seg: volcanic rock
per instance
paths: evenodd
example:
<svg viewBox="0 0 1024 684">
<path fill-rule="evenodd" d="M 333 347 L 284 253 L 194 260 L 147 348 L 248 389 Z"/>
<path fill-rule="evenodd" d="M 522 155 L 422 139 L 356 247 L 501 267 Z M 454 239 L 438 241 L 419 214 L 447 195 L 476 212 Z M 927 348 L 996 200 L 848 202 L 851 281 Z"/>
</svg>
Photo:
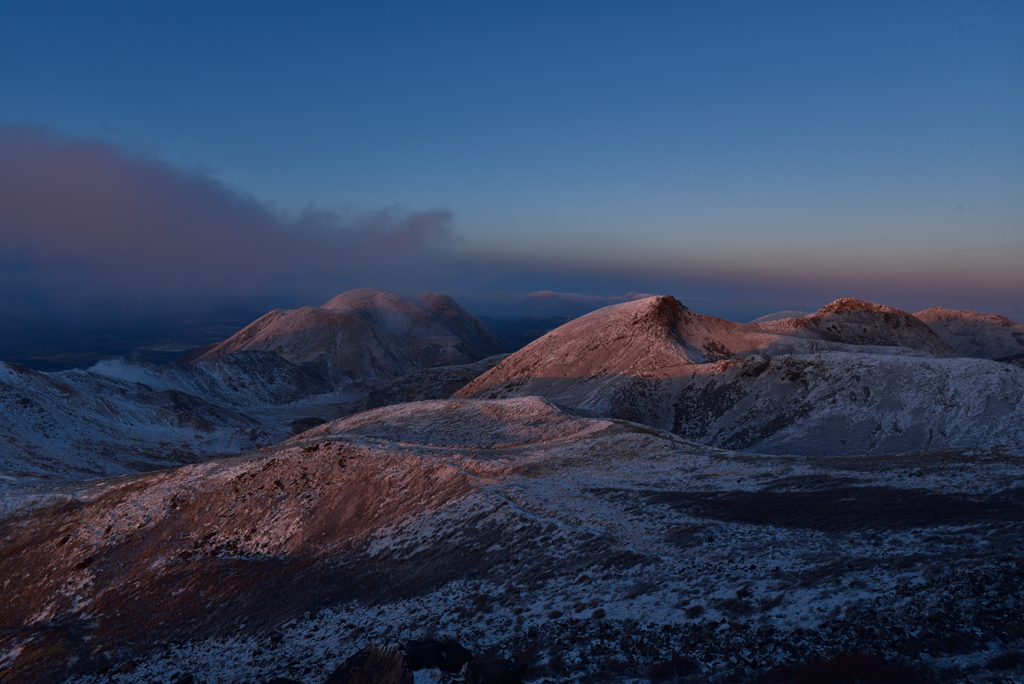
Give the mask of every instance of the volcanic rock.
<svg viewBox="0 0 1024 684">
<path fill-rule="evenodd" d="M 348 661 L 368 643 L 407 642 L 428 631 L 477 653 L 500 653 L 513 663 L 498 675 L 533 662 L 539 675 L 568 679 L 640 679 L 657 667 L 696 664 L 691 676 L 744 678 L 844 653 L 879 653 L 902 662 L 946 662 L 980 681 L 995 648 L 1007 650 L 1024 634 L 1024 570 L 1019 563 L 1020 525 L 1024 520 L 1019 458 L 999 450 L 951 449 L 893 455 L 828 458 L 759 455 L 711 449 L 638 423 L 576 416 L 540 398 L 452 400 L 393 406 L 339 420 L 257 453 L 81 486 L 0 518 L 0 577 L 4 577 L 0 648 L 5 682 L 93 682 L 114 663 L 132 661 L 136 669 L 117 680 L 145 684 L 174 672 L 197 672 L 206 680 L 266 681 L 273 676 L 321 682 L 348 660 L 339 676 L 407 677 L 396 654 L 372 649 Z"/>
</svg>

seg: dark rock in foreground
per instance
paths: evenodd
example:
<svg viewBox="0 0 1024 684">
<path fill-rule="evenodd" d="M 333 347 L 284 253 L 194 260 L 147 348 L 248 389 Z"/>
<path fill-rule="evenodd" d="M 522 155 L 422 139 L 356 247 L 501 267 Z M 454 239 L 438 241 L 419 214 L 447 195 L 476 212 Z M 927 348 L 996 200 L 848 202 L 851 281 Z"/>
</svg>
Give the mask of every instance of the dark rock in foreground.
<svg viewBox="0 0 1024 684">
<path fill-rule="evenodd" d="M 405 657 L 397 646 L 385 647 L 370 645 L 351 656 L 325 680 L 325 684 L 414 684 L 413 672 L 406 667 Z"/>
</svg>

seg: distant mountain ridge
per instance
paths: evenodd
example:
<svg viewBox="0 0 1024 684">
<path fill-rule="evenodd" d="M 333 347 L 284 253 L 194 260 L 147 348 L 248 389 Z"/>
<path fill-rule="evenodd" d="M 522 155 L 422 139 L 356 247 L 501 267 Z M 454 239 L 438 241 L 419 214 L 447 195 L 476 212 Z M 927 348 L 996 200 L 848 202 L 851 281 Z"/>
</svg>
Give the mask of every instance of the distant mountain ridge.
<svg viewBox="0 0 1024 684">
<path fill-rule="evenodd" d="M 968 310 L 951 310 L 936 306 L 915 313 L 916 317 L 924 322 L 945 342 L 966 356 L 1006 361 L 1024 366 L 1024 325 L 1013 321 L 1003 315 L 982 313 Z"/>
<path fill-rule="evenodd" d="M 106 359 L 89 369 L 42 373 L 0 362 L 0 471 L 17 475 L 0 480 L 0 488 L 42 482 L 76 480 L 152 470 L 263 447 L 324 422 L 368 408 L 398 401 L 445 398 L 495 363 L 504 346 L 482 322 L 444 294 L 426 292 L 415 302 L 381 290 L 363 289 L 342 293 L 321 306 L 269 312 L 233 335 L 190 356 L 187 363 L 156 365 Z"/>
<path fill-rule="evenodd" d="M 801 338 L 856 345 L 904 347 L 919 350 L 932 355 L 950 357 L 959 355 L 958 351 L 944 342 L 925 324 L 913 315 L 900 309 L 852 298 L 841 298 L 823 307 L 816 312 L 797 318 L 790 318 L 757 324 L 760 329 Z"/>
<path fill-rule="evenodd" d="M 830 455 L 889 452 L 940 446 L 1024 445 L 1023 371 L 1013 363 L 1022 326 L 1003 317 L 935 308 L 912 314 L 890 307 L 845 297 L 810 314 L 746 324 L 694 313 L 672 297 L 658 296 L 611 306 L 565 323 L 502 360 L 500 340 L 484 323 L 443 294 L 425 293 L 413 301 L 382 290 L 362 289 L 340 294 L 319 307 L 271 311 L 233 335 L 192 356 L 187 364 L 155 365 L 106 360 L 87 371 L 40 373 L 9 364 L 0 367 L 0 461 L 13 478 L 72 480 L 150 470 L 265 446 L 328 421 L 370 408 L 417 400 L 538 396 L 583 414 L 633 420 L 714 446 L 763 452 Z M 960 353 L 1001 359 L 1004 363 L 962 357 Z"/>
<path fill-rule="evenodd" d="M 396 377 L 405 373 L 438 366 L 472 363 L 505 351 L 504 345 L 480 320 L 446 295 L 425 291 L 415 303 L 394 293 L 373 289 L 360 289 L 344 293 L 326 302 L 323 306 L 271 311 L 222 342 L 200 350 L 185 359 L 186 363 L 246 350 L 275 352 L 290 362 L 310 366 L 333 382 L 342 384 Z"/>
<path fill-rule="evenodd" d="M 660 296 L 605 308 L 570 322 L 515 353 L 456 393 L 456 397 L 493 399 L 535 395 L 590 414 L 642 422 L 713 446 L 762 452 L 819 455 L 896 452 L 943 446 L 1005 445 L 1019 450 L 1024 442 L 1024 371 L 1007 364 L 964 358 L 921 321 L 905 311 L 852 298 L 840 299 L 807 316 L 752 324 L 741 324 L 693 313 L 672 297 Z"/>
<path fill-rule="evenodd" d="M 566 316 L 559 316 L 543 318 L 537 318 L 531 316 L 509 320 L 480 316 L 480 320 L 497 336 L 510 351 L 516 351 L 556 328 L 569 322 L 573 318 Z"/>
<path fill-rule="evenodd" d="M 904 311 L 847 298 L 838 300 L 807 317 L 778 320 L 759 324 L 744 324 L 694 313 L 671 296 L 660 296 L 606 307 L 565 324 L 525 347 L 459 393 L 466 397 L 489 385 L 523 377 L 581 377 L 622 373 L 646 377 L 670 377 L 690 365 L 711 362 L 753 352 L 784 353 L 865 346 L 898 347 L 938 356 L 957 356 L 957 352 L 943 343 L 929 328 Z"/>
</svg>

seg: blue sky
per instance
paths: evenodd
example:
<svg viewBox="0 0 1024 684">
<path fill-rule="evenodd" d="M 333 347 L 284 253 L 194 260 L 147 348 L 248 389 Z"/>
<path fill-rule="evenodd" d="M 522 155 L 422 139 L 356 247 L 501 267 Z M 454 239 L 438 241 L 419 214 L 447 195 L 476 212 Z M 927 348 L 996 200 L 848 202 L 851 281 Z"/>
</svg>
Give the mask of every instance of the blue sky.
<svg viewBox="0 0 1024 684">
<path fill-rule="evenodd" d="M 159 164 L 209 181 L 229 196 L 277 214 L 286 233 L 309 208 L 342 216 L 327 228 L 345 236 L 368 215 L 385 210 L 399 223 L 425 213 L 448 216 L 443 240 L 425 246 L 435 267 L 409 268 L 409 256 L 345 277 L 328 273 L 292 288 L 286 273 L 246 274 L 245 285 L 201 278 L 212 294 L 325 297 L 340 287 L 370 285 L 403 291 L 442 289 L 472 302 L 516 301 L 535 290 L 611 295 L 656 291 L 701 301 L 748 302 L 750 314 L 777 306 L 819 306 L 840 295 L 859 296 L 911 309 L 933 304 L 995 310 L 1023 319 L 1024 265 L 1024 5 L 1018 2 L 696 3 L 171 3 L 39 3 L 0 5 L 0 125 L 15 124 L 7 139 L 41 127 L 64 141 L 105 144 L 129 162 Z M 26 249 L 23 222 L 19 272 L 58 270 L 42 246 Z M 19 234 L 10 217 L 29 210 L 0 206 L 0 238 Z M 166 274 L 139 290 L 174 294 L 173 278 Z M 708 304 L 708 313 L 731 313 L 727 304 Z M 85 220 L 82 231 L 103 229 Z"/>
</svg>

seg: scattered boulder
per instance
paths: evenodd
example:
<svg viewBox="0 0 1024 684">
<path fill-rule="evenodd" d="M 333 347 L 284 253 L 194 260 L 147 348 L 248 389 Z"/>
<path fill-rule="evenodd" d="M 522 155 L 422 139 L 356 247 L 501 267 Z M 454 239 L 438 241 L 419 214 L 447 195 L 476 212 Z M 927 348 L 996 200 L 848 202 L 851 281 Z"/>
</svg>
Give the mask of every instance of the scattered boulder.
<svg viewBox="0 0 1024 684">
<path fill-rule="evenodd" d="M 406 667 L 412 671 L 427 669 L 436 669 L 450 673 L 460 672 L 466 664 L 472 660 L 473 656 L 471 652 L 453 640 L 438 641 L 431 639 L 420 641 L 409 641 L 406 645 Z"/>
<path fill-rule="evenodd" d="M 325 684 L 413 684 L 414 680 L 412 672 L 406 667 L 405 657 L 397 646 L 384 647 L 376 645 L 369 645 L 347 659 L 325 680 Z"/>
<path fill-rule="evenodd" d="M 756 684 L 903 684 L 912 684 L 926 680 L 921 673 L 911 668 L 890 662 L 877 655 L 861 653 L 839 654 L 826 660 L 818 660 L 801 665 L 776 667 L 763 673 L 756 678 Z"/>
<path fill-rule="evenodd" d="M 653 681 L 659 681 L 675 679 L 679 677 L 688 675 L 698 670 L 699 666 L 693 659 L 686 656 L 677 654 L 670 659 L 652 664 L 648 670 L 648 676 Z"/>
<path fill-rule="evenodd" d="M 465 671 L 465 684 L 522 684 L 527 665 L 517 665 L 503 658 L 479 658 L 467 663 Z"/>
</svg>

